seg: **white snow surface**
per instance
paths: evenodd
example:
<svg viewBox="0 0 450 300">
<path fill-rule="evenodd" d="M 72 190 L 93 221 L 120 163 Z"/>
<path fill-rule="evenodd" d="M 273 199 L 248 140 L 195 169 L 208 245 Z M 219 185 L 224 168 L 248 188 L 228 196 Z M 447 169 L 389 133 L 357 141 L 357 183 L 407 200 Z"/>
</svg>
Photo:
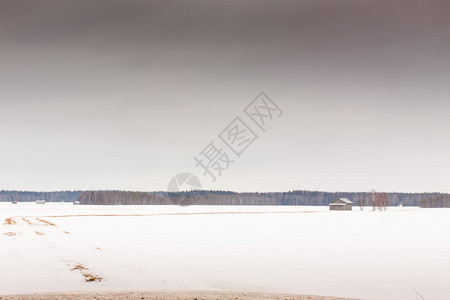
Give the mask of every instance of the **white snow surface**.
<svg viewBox="0 0 450 300">
<path fill-rule="evenodd" d="M 384 212 L 355 208 L 351 211 L 329 211 L 329 207 L 283 206 L 87 206 L 62 203 L 48 203 L 42 206 L 31 203 L 0 203 L 0 294 L 36 293 L 41 292 L 186 290 L 233 290 L 311 294 L 370 299 L 421 299 L 414 289 L 426 299 L 450 299 L 450 209 L 422 209 L 415 207 L 390 208 Z M 89 269 L 89 273 L 103 277 L 102 282 L 85 282 L 80 270 L 71 270 L 78 263 Z M 17 224 L 7 225 L 4 220 L 11 217 Z M 35 218 L 55 224 L 51 226 Z"/>
</svg>

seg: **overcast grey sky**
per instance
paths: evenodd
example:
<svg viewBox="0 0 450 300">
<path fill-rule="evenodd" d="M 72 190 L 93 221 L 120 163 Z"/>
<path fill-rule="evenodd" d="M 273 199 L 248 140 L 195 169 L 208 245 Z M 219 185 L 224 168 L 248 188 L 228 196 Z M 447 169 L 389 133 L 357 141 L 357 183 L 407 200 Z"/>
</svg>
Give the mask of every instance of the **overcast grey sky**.
<svg viewBox="0 0 450 300">
<path fill-rule="evenodd" d="M 43 190 L 86 189 L 165 190 L 171 177 L 180 172 L 191 172 L 197 174 L 205 188 L 244 191 L 281 191 L 297 189 L 336 191 L 433 191 L 450 192 L 450 163 L 448 134 L 450 127 L 450 1 L 321 1 L 102 1 L 40 1 L 0 1 L 0 189 Z M 237 115 L 247 122 L 243 110 L 262 90 L 283 109 L 284 114 L 269 124 L 265 133 L 253 127 L 259 137 L 214 184 L 195 165 L 194 157 L 211 141 L 219 141 L 218 135 Z"/>
</svg>

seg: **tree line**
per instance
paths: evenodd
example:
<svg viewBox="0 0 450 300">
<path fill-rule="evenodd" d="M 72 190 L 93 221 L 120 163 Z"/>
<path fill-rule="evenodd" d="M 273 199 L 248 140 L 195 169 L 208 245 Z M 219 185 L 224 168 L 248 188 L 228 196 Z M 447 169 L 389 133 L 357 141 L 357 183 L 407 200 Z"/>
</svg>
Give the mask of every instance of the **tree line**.
<svg viewBox="0 0 450 300">
<path fill-rule="evenodd" d="M 174 204 L 219 205 L 287 205 L 296 206 L 300 205 L 321 206 L 325 206 L 338 198 L 346 198 L 354 202 L 354 205 L 369 205 L 374 207 L 374 209 L 384 209 L 389 205 L 418 206 L 421 199 L 438 195 L 438 193 L 394 193 L 354 192 L 332 192 L 310 191 L 300 190 L 296 191 L 267 193 L 249 192 L 240 193 L 227 191 L 209 191 L 203 190 L 199 191 L 170 193 L 162 192 L 136 192 L 114 191 L 93 191 L 81 193 L 78 200 L 82 204 L 107 205 L 124 205 L 128 204 L 137 205 L 141 204 L 148 205 L 161 205 Z"/>
<path fill-rule="evenodd" d="M 44 192 L 22 191 L 16 191 L 0 190 L 0 202 L 11 202 L 15 201 L 20 202 L 34 202 L 41 199 L 50 202 L 71 202 L 76 201 L 79 196 L 83 191 L 66 191 Z"/>
<path fill-rule="evenodd" d="M 82 204 L 93 205 L 166 205 L 175 204 L 220 205 L 299 205 L 324 206 L 339 198 L 346 198 L 354 202 L 354 205 L 363 205 L 381 207 L 392 205 L 431 207 L 449 207 L 450 194 L 430 193 L 395 193 L 353 192 L 332 192 L 297 190 L 296 191 L 264 193 L 252 192 L 210 191 L 204 190 L 200 191 L 171 193 L 163 192 L 101 191 L 69 191 L 47 192 L 13 191 L 1 190 L 0 195 L 0 202 L 32 202 L 41 199 L 51 202 L 71 202 L 78 201 Z"/>
<path fill-rule="evenodd" d="M 429 197 L 422 198 L 419 202 L 419 206 L 423 208 L 450 208 L 450 195 L 446 194 L 439 194 L 441 195 L 437 195 Z"/>
</svg>

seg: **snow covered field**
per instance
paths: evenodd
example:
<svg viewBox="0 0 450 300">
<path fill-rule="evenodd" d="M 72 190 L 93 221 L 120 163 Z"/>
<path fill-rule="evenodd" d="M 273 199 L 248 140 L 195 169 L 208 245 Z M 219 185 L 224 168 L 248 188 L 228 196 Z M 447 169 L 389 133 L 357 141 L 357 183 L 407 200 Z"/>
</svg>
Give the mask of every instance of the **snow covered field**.
<svg viewBox="0 0 450 300">
<path fill-rule="evenodd" d="M 386 212 L 373 212 L 368 208 L 362 212 L 357 208 L 348 212 L 330 212 L 327 207 L 195 206 L 187 207 L 165 206 L 75 206 L 68 204 L 0 203 L 0 294 L 11 294 L 62 291 L 196 290 L 238 290 L 327 295 L 371 299 L 421 299 L 411 287 L 415 289 L 426 299 L 450 299 L 450 209 L 391 208 Z"/>
</svg>

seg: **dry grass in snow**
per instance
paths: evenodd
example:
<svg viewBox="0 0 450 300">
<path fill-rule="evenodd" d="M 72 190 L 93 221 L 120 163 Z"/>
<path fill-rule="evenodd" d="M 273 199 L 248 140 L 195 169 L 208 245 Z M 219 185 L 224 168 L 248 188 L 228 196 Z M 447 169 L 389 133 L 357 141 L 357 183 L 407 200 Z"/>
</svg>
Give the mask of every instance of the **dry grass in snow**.
<svg viewBox="0 0 450 300">
<path fill-rule="evenodd" d="M 6 218 L 4 222 L 4 225 L 15 225 L 17 224 L 15 220 L 12 218 Z"/>
<path fill-rule="evenodd" d="M 85 282 L 100 282 L 104 279 L 101 276 L 90 273 L 88 268 L 84 266 L 81 264 L 77 264 L 70 270 L 75 271 L 77 270 L 81 272 L 81 274 L 84 278 Z"/>
</svg>

